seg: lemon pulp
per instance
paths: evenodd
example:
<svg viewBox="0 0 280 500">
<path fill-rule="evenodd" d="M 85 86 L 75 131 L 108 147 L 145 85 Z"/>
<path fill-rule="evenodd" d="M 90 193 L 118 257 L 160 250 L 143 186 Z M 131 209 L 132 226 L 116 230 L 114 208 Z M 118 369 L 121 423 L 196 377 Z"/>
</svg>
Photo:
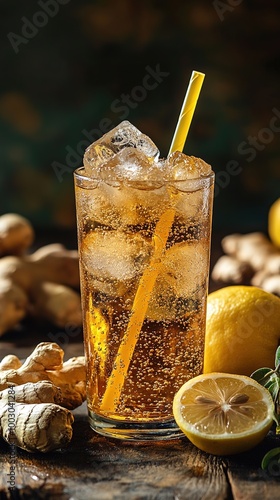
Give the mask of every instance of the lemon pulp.
<svg viewBox="0 0 280 500">
<path fill-rule="evenodd" d="M 270 394 L 265 388 L 249 377 L 237 375 L 218 373 L 200 375 L 190 380 L 184 384 L 175 396 L 173 406 L 174 417 L 178 425 L 187 436 L 191 442 L 201 449 L 212 454 L 223 455 L 238 453 L 245 451 L 255 446 L 264 438 L 272 424 L 274 409 L 274 404 Z"/>
</svg>

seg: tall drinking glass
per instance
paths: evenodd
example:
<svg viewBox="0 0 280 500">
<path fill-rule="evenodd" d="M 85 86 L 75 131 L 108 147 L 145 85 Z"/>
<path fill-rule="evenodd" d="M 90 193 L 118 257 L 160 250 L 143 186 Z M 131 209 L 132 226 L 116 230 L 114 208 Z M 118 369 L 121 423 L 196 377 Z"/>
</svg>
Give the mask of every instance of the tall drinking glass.
<svg viewBox="0 0 280 500">
<path fill-rule="evenodd" d="M 135 173 L 135 163 L 140 168 L 146 159 L 130 146 L 111 157 L 106 165 L 90 171 L 83 166 L 74 172 L 78 236 L 85 351 L 87 370 L 87 402 L 91 427 L 101 434 L 122 439 L 137 440 L 154 440 L 178 437 L 181 433 L 173 419 L 172 406 L 174 395 L 186 381 L 202 372 L 207 298 L 214 175 L 211 167 L 201 160 L 175 152 L 165 162 L 148 158 L 151 169 L 145 177 L 142 170 L 140 179 Z"/>
</svg>

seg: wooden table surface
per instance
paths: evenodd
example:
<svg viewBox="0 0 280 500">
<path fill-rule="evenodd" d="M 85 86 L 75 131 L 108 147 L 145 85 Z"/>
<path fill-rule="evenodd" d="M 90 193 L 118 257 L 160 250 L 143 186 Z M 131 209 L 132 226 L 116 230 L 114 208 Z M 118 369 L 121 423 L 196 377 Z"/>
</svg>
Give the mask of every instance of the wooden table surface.
<svg viewBox="0 0 280 500">
<path fill-rule="evenodd" d="M 218 457 L 199 451 L 186 438 L 150 444 L 127 444 L 119 440 L 107 439 L 100 436 L 90 429 L 87 419 L 86 404 L 74 411 L 73 437 L 69 446 L 65 449 L 45 454 L 37 453 L 33 454 L 17 449 L 16 462 L 16 490 L 9 491 L 7 480 L 10 469 L 10 459 L 11 447 L 0 439 L 0 500 L 12 499 L 113 500 L 230 500 L 234 499 L 270 500 L 280 498 L 280 465 L 276 461 L 267 473 L 260 468 L 262 456 L 270 449 L 280 445 L 280 439 L 271 431 L 263 442 L 252 451 L 229 457 Z M 22 359 L 29 355 L 37 344 L 42 341 L 57 341 L 65 351 L 65 358 L 83 354 L 82 332 L 77 332 L 77 336 L 68 339 L 65 334 L 52 326 L 39 324 L 23 324 L 18 330 L 0 338 L 0 359 L 7 354 L 13 353 Z"/>
<path fill-rule="evenodd" d="M 251 499 L 272 500 L 280 497 L 280 464 L 274 464 L 269 473 L 263 471 L 260 466 L 263 455 L 270 449 L 280 445 L 280 438 L 276 438 L 274 432 L 270 432 L 264 441 L 252 451 L 229 457 L 216 457 L 199 451 L 185 438 L 154 444 L 127 444 L 122 441 L 104 438 L 92 431 L 88 425 L 86 405 L 74 410 L 75 418 L 72 441 L 66 449 L 44 454 L 39 453 L 33 454 L 18 449 L 16 457 L 16 490 L 9 492 L 7 480 L 10 469 L 10 446 L 1 439 L 0 444 L 0 499 L 31 499 L 100 500 L 194 500 Z M 59 335 L 59 331 L 47 327 L 36 330 L 32 337 L 17 332 L 0 339 L 0 357 L 13 352 L 23 359 L 30 353 L 38 342 L 50 340 L 49 335 Z M 80 336 L 64 345 L 65 359 L 83 353 L 82 337 Z"/>
</svg>

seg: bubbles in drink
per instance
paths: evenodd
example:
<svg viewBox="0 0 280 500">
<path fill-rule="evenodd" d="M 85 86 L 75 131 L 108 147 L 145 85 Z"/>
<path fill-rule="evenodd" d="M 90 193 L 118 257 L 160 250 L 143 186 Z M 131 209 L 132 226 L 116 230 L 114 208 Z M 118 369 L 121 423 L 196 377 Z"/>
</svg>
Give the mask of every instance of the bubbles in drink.
<svg viewBox="0 0 280 500">
<path fill-rule="evenodd" d="M 87 180 L 76 187 L 77 208 L 81 262 L 81 276 L 85 316 L 85 341 L 90 369 L 88 388 L 89 411 L 94 414 L 126 421 L 140 421 L 145 422 L 156 419 L 172 419 L 172 402 L 174 393 L 188 379 L 202 371 L 205 316 L 205 296 L 208 275 L 211 198 L 209 192 L 212 182 L 209 176 L 212 168 L 201 160 L 176 151 L 165 160 L 159 160 L 159 151 L 152 141 L 126 120 L 89 147 L 85 153 L 83 174 Z M 117 406 L 108 410 L 102 406 L 111 375 L 121 388 L 121 393 L 117 398 Z M 119 384 L 117 369 L 126 362 L 128 352 L 129 358 L 123 385 Z M 121 346 L 128 346 L 136 339 L 132 350 L 118 352 Z M 143 282 L 143 275 L 154 276 L 152 269 L 156 269 L 155 284 L 152 278 Z M 144 311 L 144 317 L 134 312 Z M 173 215 L 165 219 L 166 213 Z"/>
<path fill-rule="evenodd" d="M 147 318 L 158 321 L 171 320 L 176 321 L 180 316 L 183 317 L 190 312 L 196 310 L 198 302 L 205 291 L 205 276 L 207 276 L 208 254 L 207 246 L 204 242 L 195 240 L 189 243 L 186 242 L 172 245 L 166 252 L 162 260 L 162 266 L 155 285 L 149 305 L 147 313 Z"/>
<path fill-rule="evenodd" d="M 112 157 L 124 148 L 135 148 L 139 151 L 143 152 L 148 158 L 153 158 L 157 159 L 159 156 L 159 151 L 151 139 L 140 131 L 128 121 L 123 121 L 116 127 L 88 147 L 84 156 L 84 166 L 88 176 L 93 176 L 98 175 L 100 168 L 106 164 Z"/>
<path fill-rule="evenodd" d="M 82 264 L 86 269 L 90 276 L 91 285 L 98 291 L 106 294 L 111 297 L 121 297 L 129 291 L 133 292 L 136 285 L 137 277 L 141 274 L 151 258 L 152 250 L 152 245 L 139 234 L 131 235 L 121 231 L 109 231 L 95 230 L 97 231 L 88 233 L 84 239 L 81 250 L 81 258 Z"/>
</svg>

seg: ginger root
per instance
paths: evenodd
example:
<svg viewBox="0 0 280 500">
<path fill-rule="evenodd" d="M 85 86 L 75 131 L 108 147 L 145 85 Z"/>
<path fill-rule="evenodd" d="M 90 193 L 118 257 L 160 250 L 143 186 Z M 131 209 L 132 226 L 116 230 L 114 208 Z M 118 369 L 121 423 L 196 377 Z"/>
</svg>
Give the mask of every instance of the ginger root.
<svg viewBox="0 0 280 500">
<path fill-rule="evenodd" d="M 263 233 L 259 232 L 244 234 L 246 235 L 236 234 L 226 236 L 222 241 L 222 247 L 225 253 L 234 257 L 241 262 L 250 264 L 255 272 L 264 268 L 267 258 L 280 253 L 278 250 Z"/>
<path fill-rule="evenodd" d="M 79 275 L 78 252 L 75 250 L 67 250 L 63 248 L 54 252 L 45 254 L 39 251 L 23 257 L 9 256 L 3 257 L 0 261 L 0 279 L 10 279 L 24 290 L 30 292 L 33 286 L 45 281 L 63 284 L 75 288 L 79 288 Z"/>
<path fill-rule="evenodd" d="M 37 345 L 33 351 L 23 364 L 15 355 L 7 355 L 0 364 L 0 435 L 9 443 L 30 452 L 46 452 L 66 446 L 72 438 L 72 425 L 74 418 L 70 410 L 82 404 L 85 399 L 85 360 L 83 356 L 75 357 L 63 362 L 64 353 L 56 343 L 44 342 Z"/>
<path fill-rule="evenodd" d="M 0 336 L 8 330 L 14 327 L 18 323 L 26 316 L 28 308 L 28 299 L 27 295 L 24 290 L 10 280 L 8 279 L 0 280 Z"/>
<path fill-rule="evenodd" d="M 218 281 L 229 282 L 235 284 L 241 284 L 246 280 L 253 274 L 250 264 L 243 262 L 241 262 L 233 256 L 229 255 L 223 255 L 217 262 L 213 268 L 212 273 L 212 277 L 214 281 Z"/>
<path fill-rule="evenodd" d="M 32 226 L 29 221 L 25 218 L 17 214 L 12 213 L 8 213 L 0 216 L 0 255 L 20 255 L 24 254 L 27 249 L 31 246 L 34 240 L 34 231 Z"/>
<path fill-rule="evenodd" d="M 11 386 L 12 390 L 11 392 L 10 387 L 0 392 L 0 404 L 5 404 L 9 401 L 7 400 L 10 399 L 16 402 L 28 404 L 43 403 L 50 403 L 61 404 L 61 392 L 60 388 L 56 386 L 52 383 L 48 381 L 43 380 L 36 383 L 27 383 L 20 385 Z M 13 395 L 13 398 L 8 398 L 12 391 Z"/>
<path fill-rule="evenodd" d="M 265 279 L 263 279 L 261 286 L 261 288 L 267 292 L 271 293 L 280 297 L 280 274 L 276 275 L 266 276 Z"/>
<path fill-rule="evenodd" d="M 82 316 L 80 296 L 76 291 L 63 285 L 51 282 L 42 282 L 33 287 L 32 294 L 33 299 L 32 304 L 34 315 L 49 320 L 54 324 L 63 328 L 68 323 L 75 325 L 81 325 L 82 321 Z"/>
<path fill-rule="evenodd" d="M 0 362 L 0 371 L 2 370 L 15 369 L 19 368 L 22 364 L 18 357 L 16 355 L 10 354 L 11 355 L 6 355 Z"/>
<path fill-rule="evenodd" d="M 23 218 L 13 213 L 0 217 L 0 254 L 4 255 L 0 260 L 0 336 L 10 329 L 14 328 L 24 317 L 29 316 L 41 317 L 51 322 L 56 326 L 63 327 L 68 323 L 78 326 L 82 326 L 82 317 L 80 296 L 78 291 L 79 287 L 79 266 L 77 250 L 68 250 L 62 245 L 57 243 L 44 246 L 32 253 L 27 255 L 25 251 L 34 238 L 27 238 L 27 234 L 33 234 L 33 230 L 30 224 Z M 6 223 L 6 231 L 3 230 Z"/>
<path fill-rule="evenodd" d="M 0 434 L 10 445 L 17 446 L 29 452 L 48 452 L 66 446 L 70 441 L 72 437 L 72 425 L 74 418 L 70 411 L 60 406 L 60 390 L 51 383 L 46 381 L 36 383 L 28 383 L 18 386 L 12 386 L 0 393 Z"/>
<path fill-rule="evenodd" d="M 226 236 L 221 243 L 224 251 L 226 255 L 220 257 L 213 268 L 211 276 L 214 281 L 219 281 L 228 284 L 250 284 L 261 288 L 268 292 L 280 296 L 280 249 L 273 244 L 266 235 L 260 232 L 245 234 L 234 234 Z"/>
<path fill-rule="evenodd" d="M 0 364 L 0 391 L 15 385 L 21 385 L 30 382 L 35 383 L 39 381 L 46 380 L 51 382 L 61 389 L 61 405 L 69 409 L 73 409 L 81 405 L 86 397 L 86 378 L 85 361 L 84 356 L 74 357 L 63 363 L 64 352 L 56 343 L 46 342 L 39 343 L 23 364 L 17 359 L 17 368 L 10 367 L 5 357 Z M 15 366 L 15 357 L 9 359 Z"/>
</svg>

